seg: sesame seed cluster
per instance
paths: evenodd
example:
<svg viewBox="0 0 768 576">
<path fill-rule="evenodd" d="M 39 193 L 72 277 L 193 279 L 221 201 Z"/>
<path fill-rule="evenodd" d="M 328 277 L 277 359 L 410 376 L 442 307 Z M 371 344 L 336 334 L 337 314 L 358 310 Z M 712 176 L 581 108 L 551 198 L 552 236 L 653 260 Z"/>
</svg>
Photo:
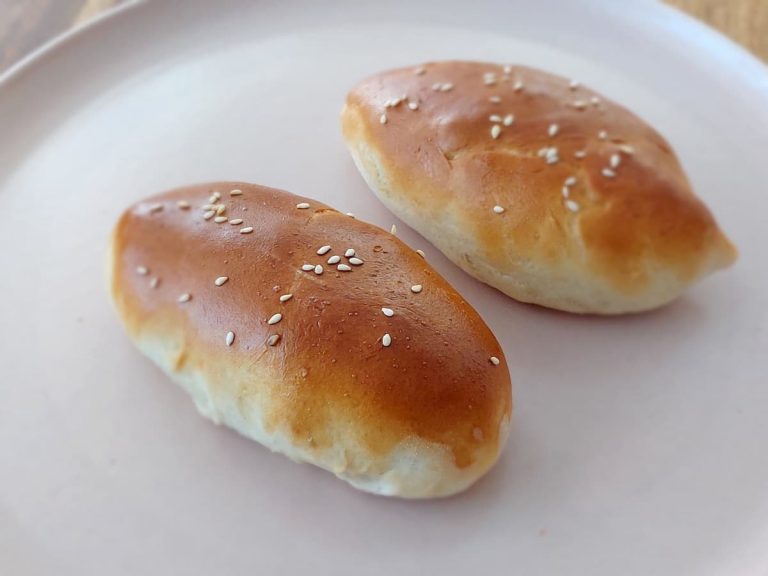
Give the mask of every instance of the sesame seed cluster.
<svg viewBox="0 0 768 576">
<path fill-rule="evenodd" d="M 494 108 L 499 110 L 487 115 L 489 140 L 502 145 L 505 134 L 514 130 L 519 119 L 514 108 L 520 107 L 520 98 L 526 93 L 527 87 L 524 72 L 508 66 L 490 66 L 484 71 L 478 71 L 474 86 L 486 88 L 478 98 L 489 103 Z M 380 117 L 380 124 L 386 126 L 393 117 L 394 110 L 404 107 L 415 113 L 421 108 L 426 93 L 431 95 L 426 98 L 439 99 L 444 94 L 462 87 L 461 82 L 444 77 L 445 73 L 438 67 L 432 71 L 430 64 L 413 68 L 413 75 L 424 78 L 425 86 L 419 86 L 417 92 L 422 96 L 416 96 L 405 93 L 385 99 Z M 589 92 L 580 82 L 573 80 L 564 80 L 567 97 L 558 101 L 556 105 L 581 111 L 604 110 L 607 106 L 600 97 Z M 602 148 L 609 151 L 600 174 L 607 179 L 616 178 L 623 162 L 634 154 L 634 148 L 623 142 L 608 145 L 609 135 L 605 129 L 600 129 L 593 136 L 607 144 Z M 551 142 L 537 151 L 537 155 L 548 166 L 555 166 L 562 161 L 563 147 L 560 143 L 561 139 L 565 142 L 572 138 L 572 134 L 563 134 L 562 126 L 557 122 L 547 124 L 545 135 Z M 571 213 L 578 213 L 583 205 L 572 195 L 579 183 L 575 176 L 568 176 L 562 188 L 562 206 Z M 585 148 L 579 148 L 571 152 L 576 160 L 585 160 L 589 154 Z M 508 211 L 506 207 L 499 203 L 488 206 L 494 214 L 501 215 Z M 467 78 L 463 78 L 462 82 L 467 82 Z"/>
<path fill-rule="evenodd" d="M 344 246 L 336 247 L 328 242 L 313 249 L 305 258 L 305 263 L 299 267 L 299 273 L 311 274 L 319 280 L 329 271 L 336 271 L 343 277 L 357 273 L 364 273 L 365 261 L 358 252 L 359 248 L 352 246 Z M 199 207 L 201 220 L 215 226 L 227 224 L 240 227 L 239 232 L 244 235 L 253 234 L 255 226 L 247 225 L 243 218 L 233 218 L 228 215 L 233 210 L 219 191 L 213 191 Z M 290 311 L 296 302 L 293 292 L 281 293 L 275 300 L 275 310 L 263 321 L 272 329 L 266 340 L 266 345 L 272 347 L 279 345 L 287 335 L 282 329 L 285 316 L 302 312 Z M 137 275 L 150 277 L 149 285 L 153 290 L 160 285 L 160 277 L 152 274 L 149 263 L 143 263 L 134 269 Z M 242 280 L 237 278 L 232 278 L 223 270 L 221 275 L 217 276 L 211 280 L 215 287 L 226 291 L 231 284 Z M 152 203 L 148 209 L 149 216 L 167 211 L 173 210 L 174 203 L 169 202 L 163 203 Z M 226 347 L 236 346 L 237 332 L 233 329 L 228 329 L 223 332 L 222 339 Z M 398 315 L 397 309 L 387 302 L 382 302 L 378 309 L 385 318 L 392 318 Z M 392 347 L 396 344 L 392 334 L 386 332 L 377 339 L 382 349 Z M 187 290 L 179 294 L 175 301 L 180 305 L 191 305 L 195 296 Z M 189 200 L 179 200 L 175 202 L 176 210 L 187 213 L 193 209 L 193 203 Z M 414 295 L 420 295 L 425 289 L 423 284 L 417 283 L 410 286 L 409 292 Z M 308 201 L 295 204 L 295 210 L 309 210 L 313 207 Z M 243 190 L 233 189 L 227 194 L 232 199 L 244 194 Z M 499 365 L 500 361 L 496 356 L 489 356 L 488 360 L 493 367 Z M 396 226 L 392 224 L 391 235 L 395 235 L 397 231 Z M 415 250 L 423 259 L 426 254 L 421 250 Z"/>
</svg>

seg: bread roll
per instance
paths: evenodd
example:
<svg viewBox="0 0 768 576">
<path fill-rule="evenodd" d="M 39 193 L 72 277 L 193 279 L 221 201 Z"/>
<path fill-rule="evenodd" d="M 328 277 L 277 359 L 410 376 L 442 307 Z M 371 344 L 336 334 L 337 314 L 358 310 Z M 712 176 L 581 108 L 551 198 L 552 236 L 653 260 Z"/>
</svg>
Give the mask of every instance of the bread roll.
<svg viewBox="0 0 768 576">
<path fill-rule="evenodd" d="M 111 291 L 118 313 L 135 344 L 192 396 L 201 414 L 298 461 L 309 462 L 330 471 L 362 491 L 408 498 L 443 497 L 465 489 L 492 467 L 506 441 L 511 408 L 510 377 L 501 347 L 478 314 L 425 260 L 396 237 L 316 201 L 269 188 L 235 181 L 180 188 L 136 204 L 121 217 L 114 231 L 111 247 Z"/>
<path fill-rule="evenodd" d="M 735 261 L 736 253 L 703 203 L 694 196 L 682 168 L 668 143 L 653 129 L 629 111 L 577 83 L 530 68 L 454 60 L 384 72 L 363 81 L 349 93 L 342 115 L 342 130 L 358 169 L 382 202 L 470 274 L 518 300 L 577 313 L 615 314 L 653 309 L 673 300 L 692 282 Z"/>
</svg>

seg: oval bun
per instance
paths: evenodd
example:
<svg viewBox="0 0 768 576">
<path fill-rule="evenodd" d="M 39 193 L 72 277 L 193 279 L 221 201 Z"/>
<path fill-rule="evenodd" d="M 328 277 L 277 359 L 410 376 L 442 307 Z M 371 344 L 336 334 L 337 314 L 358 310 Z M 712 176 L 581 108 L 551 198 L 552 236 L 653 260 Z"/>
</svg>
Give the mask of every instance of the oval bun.
<svg viewBox="0 0 768 576">
<path fill-rule="evenodd" d="M 357 167 L 381 201 L 468 273 L 519 300 L 573 312 L 611 314 L 648 310 L 673 300 L 692 282 L 735 261 L 736 252 L 706 207 L 693 193 L 672 148 L 659 134 L 634 114 L 591 90 L 563 78 L 529 68 L 486 63 L 448 61 L 384 72 L 363 81 L 349 93 L 342 115 L 342 130 Z"/>
<path fill-rule="evenodd" d="M 492 466 L 505 442 L 511 409 L 511 393 L 508 369 L 500 346 L 478 314 L 424 259 L 392 234 L 338 212 L 319 202 L 274 189 L 238 182 L 222 182 L 177 189 L 143 201 L 126 211 L 115 228 L 111 249 L 111 290 L 118 313 L 135 344 L 192 395 L 200 413 L 296 460 L 314 463 L 367 492 L 411 498 L 443 497 L 465 489 Z M 410 288 L 418 283 L 424 287 L 418 294 Z"/>
</svg>

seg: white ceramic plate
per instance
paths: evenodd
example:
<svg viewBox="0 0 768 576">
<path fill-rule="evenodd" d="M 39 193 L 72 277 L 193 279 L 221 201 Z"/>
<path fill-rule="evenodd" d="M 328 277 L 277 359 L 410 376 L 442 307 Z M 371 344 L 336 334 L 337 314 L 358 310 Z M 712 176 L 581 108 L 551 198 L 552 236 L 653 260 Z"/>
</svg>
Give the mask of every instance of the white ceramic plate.
<svg viewBox="0 0 768 576">
<path fill-rule="evenodd" d="M 6 76 L 0 85 L 0 554 L 0 572 L 7 574 L 376 574 L 758 575 L 768 573 L 768 287 L 765 276 L 768 235 L 768 71 L 757 61 L 701 25 L 651 1 L 427 2 L 199 2 L 155 2 L 132 7 L 50 47 Z M 351 163 L 339 134 L 338 115 L 346 90 L 362 77 L 384 68 L 440 58 L 484 59 L 535 65 L 581 80 L 626 104 L 660 129 L 676 147 L 696 187 L 743 253 L 735 268 L 704 281 L 674 305 L 654 313 L 618 319 L 581 318 L 518 304 L 467 277 L 402 224 L 400 236 L 427 256 L 482 314 L 502 343 L 513 371 L 516 405 L 511 441 L 496 469 L 469 492 L 453 499 L 420 504 L 363 495 L 318 469 L 293 463 L 198 417 L 191 401 L 133 349 L 113 314 L 104 289 L 103 259 L 109 228 L 126 205 L 150 193 L 188 182 L 239 178 L 307 194 L 387 228 L 395 219 L 372 197 Z"/>
</svg>

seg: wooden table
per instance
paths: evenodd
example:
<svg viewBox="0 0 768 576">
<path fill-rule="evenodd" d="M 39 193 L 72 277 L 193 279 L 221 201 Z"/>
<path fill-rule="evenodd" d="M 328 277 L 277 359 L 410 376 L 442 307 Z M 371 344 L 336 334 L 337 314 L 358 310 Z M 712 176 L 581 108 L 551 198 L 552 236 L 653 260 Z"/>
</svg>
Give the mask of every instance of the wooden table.
<svg viewBox="0 0 768 576">
<path fill-rule="evenodd" d="M 86 22 L 104 11 L 126 0 L 0 0 L 0 72 L 49 39 L 76 25 Z M 703 20 L 744 46 L 768 63 L 768 0 L 663 0 Z"/>
</svg>

